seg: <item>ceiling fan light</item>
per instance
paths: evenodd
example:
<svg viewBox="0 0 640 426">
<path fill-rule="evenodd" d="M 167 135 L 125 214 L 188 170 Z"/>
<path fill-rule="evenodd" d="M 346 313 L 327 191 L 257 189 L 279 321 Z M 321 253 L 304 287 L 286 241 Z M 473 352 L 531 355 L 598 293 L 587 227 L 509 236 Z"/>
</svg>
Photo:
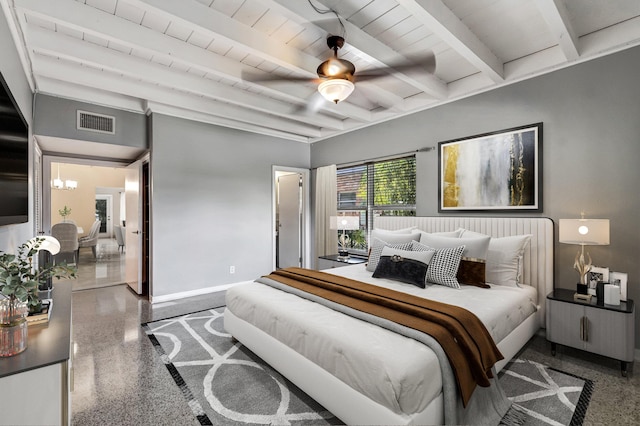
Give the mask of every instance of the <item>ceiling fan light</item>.
<svg viewBox="0 0 640 426">
<path fill-rule="evenodd" d="M 326 99 L 337 104 L 337 103 L 346 99 L 353 91 L 355 86 L 351 81 L 343 79 L 330 79 L 323 82 L 318 86 L 318 90 L 321 95 Z"/>
</svg>

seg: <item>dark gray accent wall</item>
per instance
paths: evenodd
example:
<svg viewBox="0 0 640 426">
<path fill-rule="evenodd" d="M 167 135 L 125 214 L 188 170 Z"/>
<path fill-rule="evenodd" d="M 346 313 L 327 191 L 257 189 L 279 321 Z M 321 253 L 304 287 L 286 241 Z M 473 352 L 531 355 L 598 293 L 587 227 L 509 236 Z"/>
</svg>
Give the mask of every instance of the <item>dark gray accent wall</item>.
<svg viewBox="0 0 640 426">
<path fill-rule="evenodd" d="M 251 280 L 272 270 L 274 221 L 272 213 L 272 165 L 301 168 L 310 168 L 309 145 L 153 113 L 151 122 L 152 130 L 151 178 L 152 190 L 152 296 L 156 297 L 185 292 L 205 290 L 210 287 Z M 235 266 L 235 275 L 229 272 L 229 266 Z"/>
<path fill-rule="evenodd" d="M 12 94 L 29 126 L 29 134 L 32 135 L 32 93 L 23 69 L 10 31 L 2 8 L 0 8 L 0 50 L 2 59 L 0 59 L 0 70 Z M 30 221 L 23 224 L 0 226 L 0 251 L 16 252 L 17 246 L 33 236 L 33 217 L 30 215 Z M 33 142 L 30 136 L 29 145 L 30 158 L 33 158 Z M 30 211 L 33 211 L 33 189 L 29 196 Z M 30 165 L 30 176 L 32 176 L 33 165 Z M 33 179 L 31 179 L 31 187 L 33 187 Z"/>
<path fill-rule="evenodd" d="M 543 213 L 528 215 L 550 217 L 556 222 L 561 218 L 578 218 L 583 210 L 591 218 L 610 218 L 611 245 L 587 248 L 596 266 L 609 267 L 612 271 L 627 272 L 629 294 L 636 302 L 640 301 L 640 222 L 637 218 L 640 210 L 640 166 L 640 85 L 637 78 L 640 65 L 640 47 L 608 56 L 408 116 L 313 144 L 311 148 L 312 167 L 350 162 L 414 150 L 427 146 L 436 146 L 439 142 L 543 121 Z M 417 214 L 423 216 L 438 215 L 438 152 L 418 153 Z M 574 288 L 579 276 L 572 267 L 579 247 L 555 243 L 555 287 Z M 636 348 L 640 348 L 640 316 L 636 315 Z"/>
<path fill-rule="evenodd" d="M 90 142 L 96 142 L 144 149 L 147 148 L 146 123 L 147 118 L 145 114 L 115 109 L 53 96 L 38 94 L 35 98 L 35 124 L 33 133 L 37 135 L 79 140 Z M 77 110 L 111 116 L 115 117 L 115 134 L 107 134 L 77 129 Z"/>
</svg>

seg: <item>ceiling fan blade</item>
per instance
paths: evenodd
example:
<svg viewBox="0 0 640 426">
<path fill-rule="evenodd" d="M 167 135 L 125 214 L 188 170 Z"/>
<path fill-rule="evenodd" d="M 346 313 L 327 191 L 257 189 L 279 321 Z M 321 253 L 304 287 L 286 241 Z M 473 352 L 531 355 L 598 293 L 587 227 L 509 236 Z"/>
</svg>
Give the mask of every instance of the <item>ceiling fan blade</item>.
<svg viewBox="0 0 640 426">
<path fill-rule="evenodd" d="M 356 80 L 360 81 L 371 80 L 377 78 L 393 75 L 394 71 L 400 72 L 411 71 L 422 71 L 431 74 L 435 71 L 436 66 L 435 55 L 432 53 L 416 61 L 407 60 L 395 63 L 391 63 L 388 67 L 384 67 L 368 69 L 361 72 L 357 72 L 355 76 Z"/>
<path fill-rule="evenodd" d="M 328 102 L 319 92 L 315 91 L 309 98 L 305 105 L 297 106 L 292 112 L 293 114 L 304 115 L 309 115 L 318 112 L 321 108 L 324 103 Z"/>
<path fill-rule="evenodd" d="M 298 81 L 309 82 L 316 82 L 320 80 L 316 78 L 303 77 L 290 75 L 284 75 L 276 73 L 257 73 L 242 71 L 241 75 L 242 79 L 246 81 L 255 83 L 266 82 L 294 82 Z"/>
</svg>

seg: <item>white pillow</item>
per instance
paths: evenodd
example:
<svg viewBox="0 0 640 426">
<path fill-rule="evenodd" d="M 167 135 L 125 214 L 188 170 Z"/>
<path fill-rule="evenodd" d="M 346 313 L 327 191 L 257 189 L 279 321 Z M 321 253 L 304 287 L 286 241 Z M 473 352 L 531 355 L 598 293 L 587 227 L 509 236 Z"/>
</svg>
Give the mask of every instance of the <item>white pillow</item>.
<svg viewBox="0 0 640 426">
<path fill-rule="evenodd" d="M 461 237 L 459 238 L 453 238 L 440 235 L 428 234 L 420 236 L 420 243 L 436 249 L 452 248 L 464 245 L 465 249 L 463 253 L 463 257 L 473 259 L 486 260 L 489 245 L 491 237 L 487 236 L 468 238 Z"/>
<path fill-rule="evenodd" d="M 457 231 L 439 232 L 431 233 L 423 231 L 418 229 L 414 229 L 414 230 L 410 232 L 421 235 L 420 236 L 419 242 L 423 237 L 423 236 L 434 235 L 445 237 L 453 238 L 457 238 L 460 237 L 462 229 L 456 230 Z"/>
<path fill-rule="evenodd" d="M 408 234 L 413 232 L 416 228 L 415 226 L 411 226 L 413 227 L 409 227 L 395 230 L 391 230 L 376 228 L 373 229 L 372 232 L 377 232 L 389 234 Z"/>
<path fill-rule="evenodd" d="M 375 241 L 375 238 L 391 244 L 402 243 L 409 243 L 413 240 L 418 240 L 420 235 L 414 234 L 409 233 L 411 232 L 402 233 L 392 232 L 374 229 L 371 233 L 371 241 Z"/>
<path fill-rule="evenodd" d="M 491 238 L 488 248 L 486 266 L 486 282 L 498 285 L 515 286 L 522 282 L 522 268 L 524 251 L 532 236 L 531 234 L 527 234 L 497 238 Z"/>
</svg>

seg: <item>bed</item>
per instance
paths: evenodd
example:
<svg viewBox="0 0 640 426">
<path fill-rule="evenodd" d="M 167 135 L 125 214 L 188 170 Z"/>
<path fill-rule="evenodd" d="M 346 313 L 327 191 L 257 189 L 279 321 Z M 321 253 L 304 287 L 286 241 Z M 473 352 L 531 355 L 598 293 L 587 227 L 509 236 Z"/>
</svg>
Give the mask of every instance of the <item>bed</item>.
<svg viewBox="0 0 640 426">
<path fill-rule="evenodd" d="M 442 360 L 442 354 L 422 340 L 397 334 L 381 324 L 372 323 L 326 305 L 260 282 L 236 286 L 228 290 L 225 328 L 233 336 L 347 424 L 440 424 L 461 422 L 460 414 L 451 412 L 450 368 Z M 433 234 L 465 231 L 455 236 L 461 240 L 489 235 L 494 258 L 496 248 L 502 248 L 505 242 L 528 236 L 527 242 L 517 259 L 518 282 L 514 285 L 492 285 L 488 288 L 462 285 L 458 290 L 438 285 L 429 285 L 424 289 L 387 279 L 374 278 L 365 265 L 355 265 L 326 271 L 336 275 L 464 307 L 478 316 L 494 339 L 504 358 L 494 366 L 497 373 L 544 324 L 544 299 L 553 287 L 553 222 L 545 218 L 432 217 L 381 217 L 376 219 L 377 228 L 402 234 L 424 232 Z M 482 398 L 473 402 L 482 406 Z"/>
</svg>

